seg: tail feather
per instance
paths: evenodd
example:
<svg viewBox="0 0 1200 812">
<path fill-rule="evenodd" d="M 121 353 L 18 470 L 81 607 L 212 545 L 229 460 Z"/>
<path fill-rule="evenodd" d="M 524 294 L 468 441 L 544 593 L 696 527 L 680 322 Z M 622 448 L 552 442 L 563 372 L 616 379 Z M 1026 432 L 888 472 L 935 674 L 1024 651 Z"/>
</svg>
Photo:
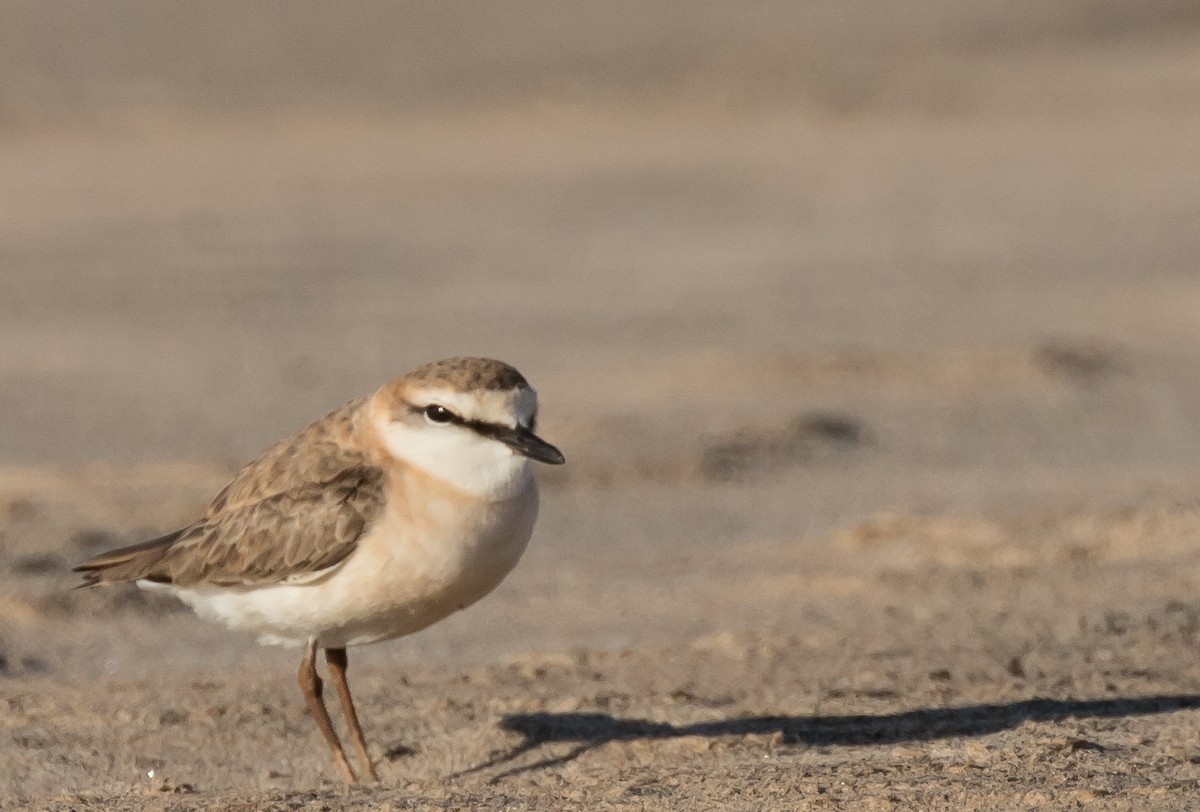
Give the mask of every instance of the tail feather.
<svg viewBox="0 0 1200 812">
<path fill-rule="evenodd" d="M 154 539 L 98 554 L 74 567 L 71 571 L 83 573 L 83 581 L 76 588 L 133 581 L 143 578 L 152 577 L 153 568 L 187 528 L 183 528 Z"/>
</svg>

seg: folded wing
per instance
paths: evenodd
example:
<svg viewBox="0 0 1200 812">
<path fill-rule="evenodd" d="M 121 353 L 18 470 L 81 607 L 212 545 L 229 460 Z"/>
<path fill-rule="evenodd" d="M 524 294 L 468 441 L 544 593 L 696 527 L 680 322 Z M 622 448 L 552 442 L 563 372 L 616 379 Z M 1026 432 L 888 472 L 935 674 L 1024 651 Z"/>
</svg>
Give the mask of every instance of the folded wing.
<svg viewBox="0 0 1200 812">
<path fill-rule="evenodd" d="M 84 574 L 84 586 L 142 580 L 187 587 L 196 585 L 233 586 L 277 583 L 318 572 L 338 563 L 349 555 L 380 512 L 383 504 L 384 472 L 371 466 L 352 466 L 323 482 L 309 484 L 207 516 L 194 524 L 160 538 L 95 556 L 74 569 Z"/>
</svg>

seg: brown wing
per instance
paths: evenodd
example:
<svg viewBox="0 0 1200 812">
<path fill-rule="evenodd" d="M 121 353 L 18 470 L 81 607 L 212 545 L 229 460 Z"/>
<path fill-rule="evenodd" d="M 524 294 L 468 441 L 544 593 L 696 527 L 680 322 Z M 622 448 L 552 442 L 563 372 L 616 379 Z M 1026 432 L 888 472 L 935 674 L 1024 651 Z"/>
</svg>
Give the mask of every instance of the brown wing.
<svg viewBox="0 0 1200 812">
<path fill-rule="evenodd" d="M 328 481 L 310 484 L 200 520 L 191 526 L 158 539 L 96 556 L 74 569 L 85 573 L 85 586 L 143 579 L 182 586 L 205 584 L 227 586 L 277 583 L 294 576 L 316 572 L 334 565 L 354 551 L 358 541 L 383 508 L 385 472 L 375 467 L 358 466 L 347 469 Z"/>
<path fill-rule="evenodd" d="M 366 400 L 352 402 L 270 448 L 248 465 L 213 499 L 202 518 L 194 524 L 160 538 L 98 555 L 74 569 L 85 573 L 83 586 L 143 579 L 185 586 L 200 584 L 245 585 L 272 583 L 333 566 L 354 551 L 358 540 L 383 508 L 385 472 L 369 463 L 356 439 Z"/>
<path fill-rule="evenodd" d="M 348 403 L 267 449 L 239 471 L 231 481 L 210 503 L 205 515 L 211 517 L 230 509 L 235 509 L 316 482 L 322 482 L 349 468 L 367 463 L 356 436 L 366 428 L 359 425 L 366 416 L 368 397 Z"/>
</svg>

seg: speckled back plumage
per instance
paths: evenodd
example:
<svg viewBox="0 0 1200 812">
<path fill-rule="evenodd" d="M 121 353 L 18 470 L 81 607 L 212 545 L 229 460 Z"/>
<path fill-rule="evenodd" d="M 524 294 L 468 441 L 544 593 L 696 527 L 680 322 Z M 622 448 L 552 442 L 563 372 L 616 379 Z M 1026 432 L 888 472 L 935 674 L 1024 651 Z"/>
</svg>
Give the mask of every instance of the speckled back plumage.
<svg viewBox="0 0 1200 812">
<path fill-rule="evenodd" d="M 355 436 L 366 428 L 361 424 L 366 418 L 366 407 L 370 397 L 365 397 L 350 402 L 264 450 L 257 458 L 242 468 L 212 501 L 205 512 L 207 517 L 307 485 L 330 480 L 346 469 L 370 464 Z"/>
<path fill-rule="evenodd" d="M 349 555 L 384 503 L 385 474 L 351 441 L 365 415 L 366 397 L 350 403 L 274 445 L 242 469 L 212 501 L 201 520 L 158 539 L 98 555 L 80 565 L 87 585 L 145 579 L 180 586 L 206 584 L 226 586 L 272 583 L 331 567 Z"/>
</svg>

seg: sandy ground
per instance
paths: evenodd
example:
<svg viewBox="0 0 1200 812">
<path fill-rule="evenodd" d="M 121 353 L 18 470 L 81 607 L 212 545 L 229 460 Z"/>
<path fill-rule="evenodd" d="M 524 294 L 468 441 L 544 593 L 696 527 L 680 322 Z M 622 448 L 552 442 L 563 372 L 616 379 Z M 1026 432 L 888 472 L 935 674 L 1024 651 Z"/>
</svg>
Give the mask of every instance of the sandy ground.
<svg viewBox="0 0 1200 812">
<path fill-rule="evenodd" d="M 66 14 L 50 3 L 4 2 L 0 12 L 0 330 L 0 807 L 18 809 L 1194 809 L 1200 796 L 1200 566 L 1200 13 L 1193 2 L 880 3 L 507 5 L 508 13 L 442 4 L 359 4 L 332 20 L 322 4 L 94 3 Z M 409 639 L 351 652 L 351 676 L 382 784 L 343 790 L 294 685 L 298 656 L 203 624 L 172 602 L 132 590 L 72 591 L 71 563 L 188 521 L 242 461 L 279 436 L 420 362 L 463 352 L 513 361 L 541 391 L 543 435 L 563 448 L 570 464 L 544 473 L 543 515 L 527 559 L 487 601 Z"/>
</svg>

